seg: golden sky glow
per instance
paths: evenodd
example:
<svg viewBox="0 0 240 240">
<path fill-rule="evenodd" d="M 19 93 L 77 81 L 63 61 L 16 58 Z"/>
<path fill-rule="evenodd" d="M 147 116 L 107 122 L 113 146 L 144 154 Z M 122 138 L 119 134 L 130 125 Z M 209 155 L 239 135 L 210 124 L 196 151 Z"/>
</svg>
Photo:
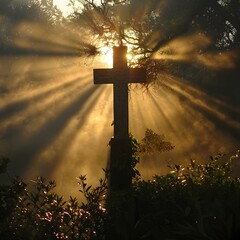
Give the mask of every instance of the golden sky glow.
<svg viewBox="0 0 240 240">
<path fill-rule="evenodd" d="M 106 67 L 112 68 L 113 62 L 113 52 L 112 47 L 104 47 L 104 46 L 100 48 L 101 55 L 100 57 L 100 61 L 105 64 L 106 64 Z M 128 50 L 128 53 L 126 57 L 129 65 L 130 63 L 131 65 L 132 66 L 137 63 L 138 59 L 138 57 L 137 56 L 133 56 Z M 127 45 L 128 49 L 132 47 Z"/>
<path fill-rule="evenodd" d="M 70 2 L 70 0 L 53 0 L 53 2 L 62 12 L 64 16 L 67 16 L 72 12 L 72 8 L 69 6 L 68 5 Z M 96 3 L 100 2 L 100 0 L 98 1 L 99 0 L 95 0 Z M 77 3 L 76 1 L 75 4 Z"/>
<path fill-rule="evenodd" d="M 181 37 L 175 39 L 171 41 L 165 46 L 155 53 L 153 57 L 155 59 L 168 59 L 178 61 L 186 61 L 199 63 L 213 69 L 221 69 L 234 68 L 236 65 L 236 57 L 239 53 L 232 51 L 220 52 L 206 53 L 202 54 L 199 50 L 200 49 L 204 51 L 211 43 L 209 38 L 203 34 L 193 34 L 193 35 Z"/>
<path fill-rule="evenodd" d="M 70 12 L 71 14 L 71 10 L 73 10 L 68 6 L 69 2 L 69 0 L 54 0 L 55 1 L 53 1 L 55 5 L 56 3 L 56 5 L 62 12 L 64 16 L 67 16 Z"/>
<path fill-rule="evenodd" d="M 113 61 L 113 52 L 112 48 L 106 47 L 107 46 L 102 46 L 104 47 L 100 48 L 101 53 L 102 57 L 101 55 L 101 61 L 106 64 L 106 67 L 112 67 Z"/>
<path fill-rule="evenodd" d="M 57 181 L 58 191 L 63 194 L 76 194 L 77 190 L 76 177 L 82 174 L 86 174 L 92 184 L 102 175 L 101 168 L 106 167 L 109 153 L 108 143 L 112 135 L 113 107 L 112 85 L 93 86 L 92 69 L 99 64 L 97 59 L 93 65 L 88 64 L 84 66 L 79 58 L 43 58 L 24 58 L 1 59 L 1 86 L 7 89 L 6 94 L 1 94 L 0 110 L 1 127 L 1 137 L 0 141 L 1 151 L 12 159 L 9 170 L 15 174 L 22 168 L 22 174 L 29 179 L 41 175 Z M 150 128 L 157 132 L 165 135 L 167 139 L 175 145 L 175 149 L 171 152 L 146 158 L 140 165 L 140 169 L 144 177 L 149 177 L 156 173 L 162 173 L 167 169 L 166 165 L 181 157 L 181 161 L 187 161 L 191 158 L 203 159 L 212 152 L 227 151 L 234 148 L 234 139 L 223 134 L 206 116 L 210 116 L 224 122 L 231 129 L 240 129 L 236 120 L 225 117 L 222 107 L 234 112 L 238 111 L 221 101 L 217 101 L 199 89 L 173 76 L 161 75 L 162 83 L 159 87 L 150 88 L 148 92 L 144 92 L 141 88 L 134 88 L 130 91 L 129 100 L 130 131 L 140 140 L 143 136 L 146 128 Z"/>
<path fill-rule="evenodd" d="M 55 33 L 44 26 L 23 22 L 15 28 L 23 33 L 20 38 L 16 37 L 13 41 L 15 45 L 24 49 L 41 51 L 45 55 L 17 56 L 0 56 L 0 153 L 12 159 L 8 170 L 13 174 L 22 175 L 29 179 L 41 175 L 57 181 L 58 191 L 67 196 L 76 194 L 77 185 L 75 178 L 85 173 L 93 184 L 102 174 L 101 169 L 106 167 L 109 154 L 108 144 L 113 134 L 113 98 L 111 85 L 104 85 L 94 86 L 93 81 L 93 68 L 99 67 L 112 68 L 112 50 L 104 47 L 100 49 L 104 54 L 95 58 L 84 58 L 77 55 L 82 46 L 79 37 L 66 29 Z M 147 157 L 141 162 L 140 169 L 144 177 L 148 178 L 155 174 L 164 173 L 169 163 L 188 161 L 191 157 L 200 160 L 205 160 L 209 155 L 221 152 L 232 153 L 239 148 L 235 136 L 240 131 L 238 122 L 235 116 L 239 116 L 239 108 L 223 99 L 207 94 L 201 87 L 182 78 L 161 72 L 158 85 L 151 86 L 148 90 L 132 86 L 129 96 L 129 108 L 130 130 L 137 139 L 143 138 L 146 128 L 150 128 L 156 132 L 164 135 L 176 147 L 173 151 L 168 153 Z M 193 52 L 196 59 L 208 66 L 222 67 L 217 55 L 208 55 L 200 57 L 194 53 L 196 44 L 208 45 L 208 39 L 204 37 L 198 40 L 197 36 L 193 36 L 187 40 L 197 43 L 186 49 L 186 40 L 182 38 L 172 42 L 161 50 L 175 49 L 172 55 L 160 53 L 153 56 L 157 59 L 173 58 L 173 60 L 186 60 Z M 31 29 L 31 38 L 23 29 Z M 134 56 L 128 54 L 128 59 L 134 62 Z M 70 52 L 77 56 L 65 55 Z M 228 59 L 226 54 L 222 56 L 227 59 L 225 65 Z"/>
</svg>

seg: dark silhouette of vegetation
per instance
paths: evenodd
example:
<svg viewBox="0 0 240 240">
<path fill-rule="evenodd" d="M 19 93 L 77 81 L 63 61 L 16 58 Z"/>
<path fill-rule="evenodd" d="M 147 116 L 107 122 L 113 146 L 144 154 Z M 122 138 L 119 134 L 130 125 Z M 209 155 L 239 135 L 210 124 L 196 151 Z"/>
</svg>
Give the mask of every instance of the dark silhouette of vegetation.
<svg viewBox="0 0 240 240">
<path fill-rule="evenodd" d="M 117 1 L 119 0 L 104 0 L 99 3 L 99 1 L 89 0 L 72 1 L 72 6 L 75 11 L 69 16 L 70 22 L 80 30 L 94 36 L 97 49 L 99 49 L 103 46 L 113 46 L 117 44 L 122 43 L 129 45 L 129 52 L 136 58 L 131 62 L 132 66 L 141 65 L 145 66 L 148 70 L 149 77 L 150 81 L 156 78 L 158 72 L 162 70 L 164 62 L 156 59 L 156 55 L 162 55 L 175 56 L 176 52 L 172 52 L 166 51 L 165 47 L 175 40 L 180 40 L 185 37 L 184 45 L 189 46 L 194 45 L 194 50 L 190 49 L 187 53 L 189 56 L 188 62 L 193 60 L 190 56 L 193 54 L 208 58 L 208 54 L 216 55 L 226 53 L 232 54 L 231 50 L 236 51 L 237 59 L 239 59 L 239 46 L 240 42 L 239 33 L 240 32 L 239 25 L 240 17 L 239 10 L 240 2 L 237 0 L 215 0 L 211 1 L 203 0 L 192 1 L 186 0 L 180 2 L 171 0 L 165 1 L 129 0 Z M 207 45 L 201 43 L 202 36 L 209 40 Z M 197 44 L 193 42 L 193 35 L 198 36 L 199 41 Z M 81 3 L 84 7 L 80 9 L 76 7 L 76 2 Z"/>
<path fill-rule="evenodd" d="M 144 137 L 139 145 L 138 151 L 139 153 L 148 154 L 152 154 L 155 152 L 160 152 L 158 153 L 170 151 L 174 149 L 174 146 L 169 142 L 165 140 L 165 136 L 164 135 L 160 135 L 156 133 L 152 130 L 151 129 L 147 129 Z"/>
<path fill-rule="evenodd" d="M 95 46 L 81 40 L 78 41 L 78 47 L 73 47 L 72 44 L 78 36 L 74 35 L 74 39 L 72 39 L 72 32 L 71 34 L 67 31 L 65 21 L 61 11 L 56 6 L 53 0 L 28 0 L 24 1 L 4 0 L 0 2 L 0 12 L 1 16 L 0 21 L 0 41 L 1 47 L 0 52 L 0 56 L 10 55 L 11 56 L 43 56 L 54 57 L 91 56 L 96 55 Z M 64 39 L 67 43 L 63 43 Z"/>
<path fill-rule="evenodd" d="M 166 63 L 156 58 L 156 54 L 170 57 L 176 54 L 175 50 L 165 50 L 166 46 L 175 40 L 185 38 L 184 44 L 189 46 L 194 45 L 194 49 L 188 51 L 189 59 L 186 61 L 192 61 L 191 55 L 195 54 L 202 57 L 208 57 L 210 54 L 215 56 L 225 53 L 233 56 L 236 67 L 238 66 L 240 37 L 239 33 L 240 31 L 239 25 L 240 17 L 239 8 L 240 4 L 239 0 L 215 0 L 211 1 L 203 0 L 192 1 L 186 0 L 180 2 L 171 0 L 165 1 L 154 0 L 150 2 L 147 0 L 104 0 L 100 1 L 88 0 L 80 0 L 70 1 L 73 11 L 69 16 L 64 18 L 61 12 L 54 4 L 53 0 L 29 0 L 24 2 L 10 1 L 3 0 L 0 4 L 1 22 L 2 27 L 0 40 L 6 50 L 1 49 L 2 54 L 12 53 L 25 54 L 30 54 L 29 52 L 20 51 L 12 41 L 18 34 L 18 38 L 27 32 L 19 32 L 17 27 L 19 23 L 41 23 L 48 28 L 48 32 L 54 32 L 56 27 L 60 27 L 56 33 L 61 39 L 65 37 L 63 33 L 70 27 L 78 39 L 78 47 L 71 51 L 71 55 L 80 55 L 93 56 L 98 54 L 102 54 L 101 49 L 104 46 L 112 47 L 121 43 L 129 45 L 130 54 L 135 57 L 129 62 L 133 67 L 138 65 L 146 67 L 148 71 L 149 82 L 157 78 L 157 74 L 165 67 Z M 203 36 L 209 40 L 207 45 L 199 43 L 193 43 L 193 36 L 197 36 L 201 43 Z M 33 51 L 32 54 L 41 55 L 41 51 Z M 32 38 L 32 42 L 37 40 L 30 34 L 28 37 Z M 68 52 L 64 51 L 61 56 L 65 55 L 68 56 Z M 15 34 L 8 30 L 15 28 Z M 26 24 L 29 35 L 30 28 Z M 203 65 L 206 63 L 198 62 Z"/>
<path fill-rule="evenodd" d="M 94 54 L 102 54 L 101 49 L 104 45 L 110 47 L 122 43 L 128 46 L 129 53 L 134 57 L 129 60 L 129 64 L 133 67 L 139 66 L 147 69 L 148 85 L 153 82 L 163 84 L 164 74 L 177 76 L 187 81 L 210 95 L 214 95 L 218 99 L 223 99 L 235 107 L 239 107 L 239 99 L 238 95 L 239 83 L 238 78 L 239 74 L 240 52 L 240 30 L 239 26 L 240 18 L 240 0 L 198 0 L 194 1 L 188 0 L 178 1 L 170 0 L 164 1 L 160 0 L 147 1 L 149 0 L 104 0 L 100 1 L 88 0 L 71 1 L 74 11 L 68 18 L 68 24 L 77 31 L 84 33 L 87 36 L 92 36 L 88 39 L 95 47 Z M 235 134 L 237 139 L 239 139 L 239 131 L 234 129 Z M 84 7 L 78 8 L 76 3 L 81 3 Z M 239 119 L 239 112 L 235 118 Z"/>
<path fill-rule="evenodd" d="M 61 21 L 63 17 L 61 11 L 53 4 L 53 0 L 39 0 L 41 1 L 35 0 L 17 1 L 13 0 L 1 0 L 0 5 L 0 12 L 2 16 L 6 17 L 13 22 L 26 21 L 41 22 L 47 24 L 55 24 L 56 22 Z"/>
<path fill-rule="evenodd" d="M 70 197 L 69 201 L 64 201 L 63 197 L 58 195 L 53 192 L 54 187 L 56 186 L 54 182 L 50 181 L 48 182 L 40 177 L 28 184 L 17 178 L 12 181 L 11 185 L 7 186 L 1 187 L 1 199 L 0 236 L 2 240 L 41 239 L 102 239 L 104 238 L 107 215 L 106 211 L 102 205 L 102 200 L 107 189 L 105 181 L 101 180 L 99 186 L 95 188 L 86 185 L 84 175 L 78 178 L 85 198 L 83 203 L 79 203 L 79 199 Z"/>
<path fill-rule="evenodd" d="M 226 160 L 222 154 L 210 158 L 206 164 L 197 164 L 193 159 L 187 166 L 176 165 L 171 167 L 171 172 L 164 176 L 156 176 L 150 181 L 139 181 L 134 184 L 133 188 L 137 197 L 138 215 L 139 220 L 135 227 L 135 233 L 136 239 L 219 239 L 229 239 L 233 240 L 240 238 L 240 207 L 239 203 L 240 184 L 239 179 L 235 179 L 231 177 L 231 162 L 234 157 Z"/>
<path fill-rule="evenodd" d="M 170 172 L 162 176 L 154 176 L 152 180 L 145 181 L 136 175 L 130 191 L 126 196 L 125 204 L 132 204 L 135 225 L 131 231 L 131 239 L 199 239 L 234 240 L 240 237 L 240 182 L 238 178 L 231 177 L 231 169 L 232 161 L 240 156 L 227 157 L 219 153 L 216 157 L 212 157 L 204 164 L 198 164 L 194 159 L 186 166 L 178 165 L 170 166 Z M 112 225 L 108 213 L 108 206 L 111 206 L 111 202 L 106 201 L 108 195 L 106 178 L 100 180 L 98 186 L 94 187 L 87 184 L 86 176 L 79 176 L 78 181 L 83 198 L 71 198 L 66 200 L 54 192 L 55 183 L 51 181 L 47 182 L 41 177 L 27 184 L 18 178 L 13 179 L 11 184 L 0 187 L 0 236 L 2 240 L 55 239 L 105 239 L 106 233 Z M 4 166 L 7 159 L 1 159 L 1 171 L 5 170 Z M 124 217 L 124 204 L 122 203 L 122 208 L 118 209 Z M 125 224 L 130 221 L 126 217 Z"/>
</svg>

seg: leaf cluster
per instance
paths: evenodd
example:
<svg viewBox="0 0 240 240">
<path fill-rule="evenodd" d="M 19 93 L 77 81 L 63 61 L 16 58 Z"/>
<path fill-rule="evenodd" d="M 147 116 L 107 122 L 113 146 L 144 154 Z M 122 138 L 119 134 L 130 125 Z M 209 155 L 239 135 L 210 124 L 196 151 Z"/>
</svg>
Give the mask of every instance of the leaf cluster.
<svg viewBox="0 0 240 240">
<path fill-rule="evenodd" d="M 95 187 L 88 185 L 86 176 L 80 176 L 78 180 L 81 194 L 85 197 L 80 204 L 78 199 L 71 197 L 68 201 L 54 192 L 55 183 L 51 181 L 47 182 L 43 178 L 39 177 L 27 184 L 18 178 L 13 179 L 12 184 L 0 187 L 0 239 L 25 239 L 105 239 L 106 232 L 113 227 L 110 214 L 114 212 L 116 216 L 120 216 L 125 220 L 121 221 L 117 218 L 114 224 L 124 224 L 130 227 L 130 218 L 134 216 L 135 225 L 132 231 L 132 239 L 179 239 L 195 239 L 232 240 L 238 239 L 240 232 L 240 179 L 231 177 L 231 162 L 237 160 L 238 156 L 227 158 L 224 154 L 219 154 L 200 164 L 192 160 L 185 166 L 177 164 L 170 167 L 169 174 L 154 177 L 150 180 L 142 180 L 138 175 L 127 194 L 118 193 L 109 199 L 106 179 L 100 179 L 99 184 Z M 133 147 L 137 156 L 138 143 L 133 137 Z"/>
<path fill-rule="evenodd" d="M 166 152 L 170 151 L 174 149 L 174 147 L 171 143 L 171 142 L 165 140 L 165 136 L 163 134 L 159 134 L 155 133 L 152 129 L 147 129 L 144 137 L 139 145 L 139 150 L 138 148 L 139 153 L 143 153 L 152 154 L 156 152 L 163 153 L 161 152 Z"/>
<path fill-rule="evenodd" d="M 177 165 L 171 166 L 171 170 L 169 174 L 162 176 L 154 176 L 153 180 L 149 181 L 140 181 L 134 185 L 135 194 L 139 212 L 138 213 L 139 217 L 135 227 L 135 233 L 136 239 L 195 239 L 214 239 L 227 240 L 238 239 L 240 232 L 240 181 L 231 177 L 231 164 L 232 158 L 226 160 L 221 153 L 215 157 L 211 157 L 209 161 L 204 164 L 198 164 L 193 160 L 186 166 Z"/>
<path fill-rule="evenodd" d="M 52 191 L 56 185 L 53 181 L 46 182 L 43 178 L 39 177 L 28 185 L 18 178 L 14 179 L 13 183 L 9 187 L 1 188 L 0 223 L 0 235 L 1 239 L 16 239 L 20 240 L 35 239 L 33 240 L 42 239 L 103 239 L 106 215 L 107 213 L 100 200 L 103 193 L 101 189 L 106 190 L 105 183 L 100 180 L 100 186 L 90 191 L 90 187 L 86 187 L 84 178 L 80 177 L 80 181 L 83 186 L 82 190 L 81 190 L 86 198 L 84 203 L 79 204 L 76 198 L 71 197 L 67 202 L 62 197 Z"/>
</svg>

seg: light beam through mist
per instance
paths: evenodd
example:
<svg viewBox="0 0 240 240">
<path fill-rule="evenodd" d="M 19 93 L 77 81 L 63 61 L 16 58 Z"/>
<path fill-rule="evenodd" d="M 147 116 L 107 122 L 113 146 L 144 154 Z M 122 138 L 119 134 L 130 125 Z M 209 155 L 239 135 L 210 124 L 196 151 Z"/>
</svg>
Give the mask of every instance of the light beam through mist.
<svg viewBox="0 0 240 240">
<path fill-rule="evenodd" d="M 75 194 L 77 186 L 75 177 L 81 174 L 87 174 L 91 182 L 95 182 L 102 175 L 101 168 L 106 168 L 109 148 L 108 143 L 112 135 L 112 86 L 93 86 L 92 75 L 92 70 L 94 66 L 81 68 L 77 65 L 68 65 L 63 68 L 57 59 L 50 59 L 50 63 L 57 62 L 51 70 L 46 67 L 41 68 L 42 76 L 37 69 L 41 61 L 18 60 L 10 62 L 17 68 L 18 64 L 22 66 L 28 65 L 26 72 L 8 73 L 8 79 L 19 78 L 18 83 L 8 86 L 8 82 L 5 82 L 6 93 L 1 94 L 2 98 L 0 111 L 1 115 L 1 153 L 10 157 L 12 161 L 9 170 L 13 173 L 22 175 L 29 179 L 41 175 L 57 181 L 59 191 L 64 194 Z M 130 131 L 139 139 L 143 138 L 146 128 L 150 128 L 159 133 L 163 134 L 176 147 L 173 151 L 159 155 L 143 157 L 140 167 L 143 177 L 148 178 L 157 173 L 164 173 L 168 163 L 188 161 L 190 158 L 205 159 L 210 155 L 219 151 L 226 152 L 237 150 L 236 137 L 239 142 L 239 126 L 234 117 L 239 110 L 222 101 L 212 97 L 186 82 L 175 77 L 168 76 L 159 76 L 164 79 L 158 87 L 150 88 L 147 93 L 140 88 L 134 88 L 130 93 L 129 103 L 130 125 Z M 7 77 L 4 73 L 2 79 Z M 29 85 L 29 81 L 34 83 Z"/>
<path fill-rule="evenodd" d="M 163 60 L 185 61 L 191 63 L 198 63 L 202 64 L 207 67 L 215 70 L 232 68 L 236 67 L 236 63 L 240 53 L 239 51 L 225 51 L 221 52 L 217 51 L 209 52 L 207 50 L 211 42 L 208 37 L 201 33 L 189 35 L 187 36 L 183 36 L 176 38 L 171 41 L 165 46 L 159 49 L 152 57 L 154 59 Z"/>
<path fill-rule="evenodd" d="M 103 57 L 85 58 L 81 55 L 93 56 L 96 52 L 92 45 L 90 36 L 84 33 L 77 33 L 66 28 L 55 28 L 54 30 L 39 24 L 24 21 L 14 26 L 11 37 L 13 43 L 0 51 L 0 154 L 10 158 L 9 173 L 13 175 L 19 175 L 29 180 L 40 175 L 57 181 L 57 191 L 66 196 L 77 194 L 77 177 L 82 174 L 87 174 L 90 184 L 94 184 L 103 175 L 102 168 L 106 168 L 109 152 L 108 144 L 113 134 L 113 103 L 112 86 L 108 85 L 94 86 L 93 81 L 93 68 L 108 67 Z M 165 173 L 168 163 L 182 163 L 192 158 L 205 162 L 210 155 L 220 152 L 231 154 L 238 150 L 240 145 L 239 106 L 235 104 L 237 100 L 232 102 L 214 88 L 212 92 L 201 83 L 192 82 L 186 78 L 180 77 L 172 73 L 162 71 L 159 75 L 159 81 L 154 85 L 150 85 L 149 89 L 130 87 L 129 95 L 129 109 L 130 131 L 139 140 L 144 137 L 145 130 L 149 128 L 160 134 L 164 134 L 175 147 L 173 151 L 149 156 L 143 156 L 139 167 L 143 177 L 148 178 L 155 174 Z M 164 60 L 171 60 L 178 63 L 182 62 L 194 65 L 200 64 L 208 69 L 234 68 L 236 61 L 236 53 L 230 52 L 224 52 L 220 55 L 214 53 L 202 54 L 198 49 L 207 49 L 210 41 L 205 35 L 191 35 L 186 37 L 181 36 L 165 45 L 152 57 L 160 62 Z M 145 11 L 161 8 L 157 0 L 148 6 L 144 5 L 135 13 L 139 18 L 143 18 Z M 1 180 L 6 181 L 7 176 L 1 176 Z M 22 34 L 15 35 L 15 31 Z"/>
</svg>

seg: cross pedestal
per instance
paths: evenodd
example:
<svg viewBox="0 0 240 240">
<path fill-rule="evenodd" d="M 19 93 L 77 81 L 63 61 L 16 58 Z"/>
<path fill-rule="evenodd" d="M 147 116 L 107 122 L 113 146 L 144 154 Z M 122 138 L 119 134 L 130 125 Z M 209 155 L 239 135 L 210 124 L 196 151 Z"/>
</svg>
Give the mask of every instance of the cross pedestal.
<svg viewBox="0 0 240 240">
<path fill-rule="evenodd" d="M 110 177 L 109 182 L 110 192 L 113 191 L 125 190 L 130 187 L 132 178 L 131 173 L 131 142 L 129 138 L 128 109 L 128 83 L 144 83 L 146 80 L 146 72 L 144 68 L 128 68 L 127 63 L 127 47 L 125 46 L 113 47 L 113 69 L 94 69 L 94 84 L 113 84 L 114 120 L 114 136 L 111 140 L 110 144 L 111 148 L 110 165 L 109 174 L 110 172 Z"/>
</svg>

